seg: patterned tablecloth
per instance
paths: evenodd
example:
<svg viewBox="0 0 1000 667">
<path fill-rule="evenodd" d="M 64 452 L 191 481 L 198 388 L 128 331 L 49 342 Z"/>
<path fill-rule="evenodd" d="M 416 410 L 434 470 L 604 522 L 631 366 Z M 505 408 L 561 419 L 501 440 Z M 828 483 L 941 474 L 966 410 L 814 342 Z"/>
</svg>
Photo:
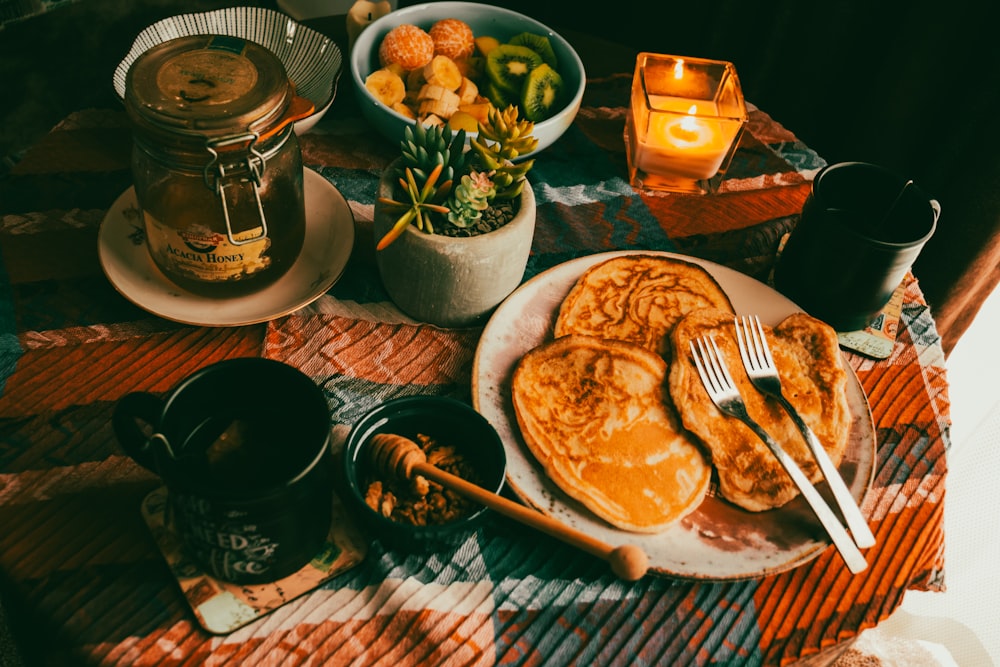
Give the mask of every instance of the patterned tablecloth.
<svg viewBox="0 0 1000 667">
<path fill-rule="evenodd" d="M 123 454 L 111 431 L 110 416 L 116 401 L 130 391 L 165 392 L 194 369 L 224 358 L 258 354 L 292 364 L 311 376 L 326 392 L 334 422 L 347 425 L 385 398 L 411 394 L 442 394 L 469 400 L 473 357 L 481 329 L 441 329 L 411 321 L 394 308 L 381 286 L 374 263 L 371 222 L 378 173 L 398 152 L 361 120 L 350 92 L 343 90 L 325 120 L 302 140 L 305 162 L 344 193 L 356 221 L 357 239 L 345 274 L 323 297 L 291 315 L 248 327 L 199 327 L 173 323 L 132 305 L 113 289 L 98 263 L 97 234 L 108 207 L 130 185 L 128 128 L 121 110 L 87 110 L 71 115 L 21 159 L 0 184 L 0 580 L 8 597 L 8 616 L 29 653 L 47 664 L 155 665 L 170 664 L 581 664 L 778 664 L 827 658 L 894 611 L 906 591 L 943 588 L 943 506 L 949 407 L 942 351 L 930 313 L 913 278 L 907 281 L 901 326 L 892 355 L 884 362 L 848 355 L 872 406 L 878 445 L 874 487 L 863 505 L 878 538 L 867 572 L 851 577 L 832 547 L 804 566 L 774 576 L 730 582 L 702 582 L 649 576 L 632 585 L 613 578 L 603 562 L 498 517 L 454 552 L 418 558 L 372 545 L 363 563 L 230 635 L 211 635 L 198 625 L 143 521 L 139 503 L 159 482 Z M 766 281 L 779 239 L 794 223 L 821 158 L 757 108 L 719 195 L 692 197 L 636 192 L 627 183 L 622 135 L 629 76 L 591 80 L 578 120 L 563 138 L 541 155 L 529 177 L 538 201 L 536 237 L 526 278 L 571 258 L 610 249 L 657 249 L 697 255 Z"/>
</svg>

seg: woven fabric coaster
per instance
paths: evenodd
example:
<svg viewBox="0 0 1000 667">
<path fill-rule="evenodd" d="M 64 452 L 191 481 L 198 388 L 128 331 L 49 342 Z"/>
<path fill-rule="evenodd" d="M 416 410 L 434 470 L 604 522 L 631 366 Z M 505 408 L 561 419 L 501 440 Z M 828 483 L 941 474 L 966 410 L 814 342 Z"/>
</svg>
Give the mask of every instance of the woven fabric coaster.
<svg viewBox="0 0 1000 667">
<path fill-rule="evenodd" d="M 842 347 L 876 359 L 884 359 L 890 356 L 893 350 L 898 332 L 902 309 L 903 297 L 905 290 L 905 282 L 898 286 L 889 301 L 865 329 L 851 332 L 838 332 L 838 339 Z"/>
<path fill-rule="evenodd" d="M 265 615 L 360 563 L 367 553 L 367 543 L 349 520 L 339 498 L 334 496 L 332 521 L 326 544 L 313 559 L 298 571 L 279 580 L 265 584 L 243 585 L 226 582 L 208 575 L 187 555 L 178 535 L 166 522 L 166 487 L 159 487 L 145 497 L 142 504 L 142 514 L 159 548 L 199 623 L 206 630 L 215 634 L 227 634 Z"/>
</svg>

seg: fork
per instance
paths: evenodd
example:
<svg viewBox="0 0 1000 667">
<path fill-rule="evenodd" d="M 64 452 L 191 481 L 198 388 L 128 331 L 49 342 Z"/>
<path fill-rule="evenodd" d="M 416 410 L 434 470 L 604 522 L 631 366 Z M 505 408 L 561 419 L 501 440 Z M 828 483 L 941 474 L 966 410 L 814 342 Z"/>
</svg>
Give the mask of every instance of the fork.
<svg viewBox="0 0 1000 667">
<path fill-rule="evenodd" d="M 710 398 L 723 413 L 741 420 L 766 444 L 792 479 L 828 534 L 850 571 L 855 575 L 867 568 L 866 559 L 836 515 L 809 480 L 795 461 L 748 413 L 744 402 L 726 366 L 725 361 L 711 335 L 689 343 L 696 368 Z"/>
<path fill-rule="evenodd" d="M 874 546 L 876 540 L 839 472 L 820 441 L 782 392 L 781 383 L 763 328 L 758 317 L 735 318 L 736 337 L 744 367 L 751 382 L 759 391 L 776 399 L 788 414 L 803 436 L 827 482 L 849 530 L 858 546 L 863 549 Z"/>
</svg>

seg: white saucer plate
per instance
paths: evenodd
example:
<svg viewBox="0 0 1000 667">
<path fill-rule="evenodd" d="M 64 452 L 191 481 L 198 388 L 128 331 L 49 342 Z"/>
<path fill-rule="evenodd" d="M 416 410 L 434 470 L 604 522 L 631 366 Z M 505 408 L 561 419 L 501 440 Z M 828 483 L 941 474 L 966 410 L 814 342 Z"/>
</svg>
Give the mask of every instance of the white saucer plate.
<svg viewBox="0 0 1000 667">
<path fill-rule="evenodd" d="M 102 222 L 98 236 L 99 259 L 104 272 L 116 290 L 132 303 L 153 314 L 179 323 L 203 326 L 238 326 L 264 322 L 292 313 L 319 298 L 337 282 L 346 267 L 354 244 L 355 230 L 353 214 L 346 200 L 336 187 L 315 171 L 304 169 L 306 232 L 302 251 L 290 270 L 274 283 L 252 294 L 233 298 L 213 298 L 196 295 L 181 288 L 167 278 L 155 265 L 148 253 L 141 214 L 133 187 L 126 191 L 115 201 Z"/>
<path fill-rule="evenodd" d="M 506 447 L 508 485 L 526 504 L 612 546 L 636 544 L 645 550 L 653 573 L 672 577 L 709 580 L 740 580 L 782 572 L 814 559 L 831 544 L 801 495 L 781 508 L 759 513 L 746 511 L 710 494 L 693 513 L 665 531 L 657 534 L 629 533 L 605 523 L 551 482 L 523 442 L 511 401 L 511 378 L 516 364 L 527 351 L 552 338 L 553 326 L 562 300 L 585 270 L 603 260 L 632 252 L 620 251 L 585 256 L 556 266 L 525 282 L 498 307 L 485 327 L 474 359 L 472 396 L 474 405 L 495 427 Z M 727 267 L 696 258 L 664 252 L 644 251 L 636 254 L 663 255 L 698 264 L 708 271 L 728 294 L 738 314 L 757 314 L 763 323 L 773 326 L 800 307 L 766 285 Z M 873 483 L 875 463 L 875 432 L 868 401 L 856 376 L 849 372 L 848 399 L 853 415 L 849 442 L 839 469 L 855 499 L 862 499 Z"/>
</svg>

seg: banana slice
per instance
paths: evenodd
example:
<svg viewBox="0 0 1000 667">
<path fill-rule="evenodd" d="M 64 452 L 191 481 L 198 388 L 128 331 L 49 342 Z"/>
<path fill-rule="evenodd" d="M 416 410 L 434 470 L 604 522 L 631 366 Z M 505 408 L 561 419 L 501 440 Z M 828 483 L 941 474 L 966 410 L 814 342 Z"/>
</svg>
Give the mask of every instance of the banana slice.
<svg viewBox="0 0 1000 667">
<path fill-rule="evenodd" d="M 391 106 L 393 110 L 407 117 L 408 118 L 416 120 L 417 116 L 411 108 L 411 107 L 401 101 Z"/>
<path fill-rule="evenodd" d="M 420 117 L 419 121 L 422 125 L 427 126 L 435 126 L 440 127 L 444 125 L 445 121 L 441 118 L 433 114 L 428 115 Z"/>
<path fill-rule="evenodd" d="M 406 93 L 406 87 L 401 77 L 390 69 L 383 68 L 372 72 L 365 80 L 365 88 L 378 100 L 390 108 L 395 104 L 402 102 Z"/>
<path fill-rule="evenodd" d="M 405 81 L 407 90 L 419 90 L 426 82 L 423 72 L 423 68 L 417 68 L 406 72 Z"/>
<path fill-rule="evenodd" d="M 460 99 L 460 104 L 469 104 L 474 103 L 479 93 L 478 86 L 470 79 L 464 76 L 463 79 L 456 91 Z"/>
<path fill-rule="evenodd" d="M 458 110 L 459 103 L 459 99 L 457 95 L 450 91 L 445 91 L 446 95 L 438 99 L 429 98 L 421 100 L 418 108 L 418 112 L 421 116 L 434 115 L 444 119 L 450 118 L 453 113 Z"/>
<path fill-rule="evenodd" d="M 420 90 L 417 95 L 418 101 L 429 100 L 440 100 L 452 96 L 458 97 L 457 94 L 438 85 L 432 84 L 425 84 Z"/>
<path fill-rule="evenodd" d="M 450 91 L 455 91 L 459 87 L 464 77 L 458 67 L 452 59 L 442 55 L 436 55 L 431 60 L 423 69 L 423 73 L 424 77 L 428 83 L 440 86 Z"/>
<path fill-rule="evenodd" d="M 407 74 L 407 70 L 399 63 L 394 62 L 386 65 L 383 68 L 393 72 L 405 80 Z"/>
</svg>

